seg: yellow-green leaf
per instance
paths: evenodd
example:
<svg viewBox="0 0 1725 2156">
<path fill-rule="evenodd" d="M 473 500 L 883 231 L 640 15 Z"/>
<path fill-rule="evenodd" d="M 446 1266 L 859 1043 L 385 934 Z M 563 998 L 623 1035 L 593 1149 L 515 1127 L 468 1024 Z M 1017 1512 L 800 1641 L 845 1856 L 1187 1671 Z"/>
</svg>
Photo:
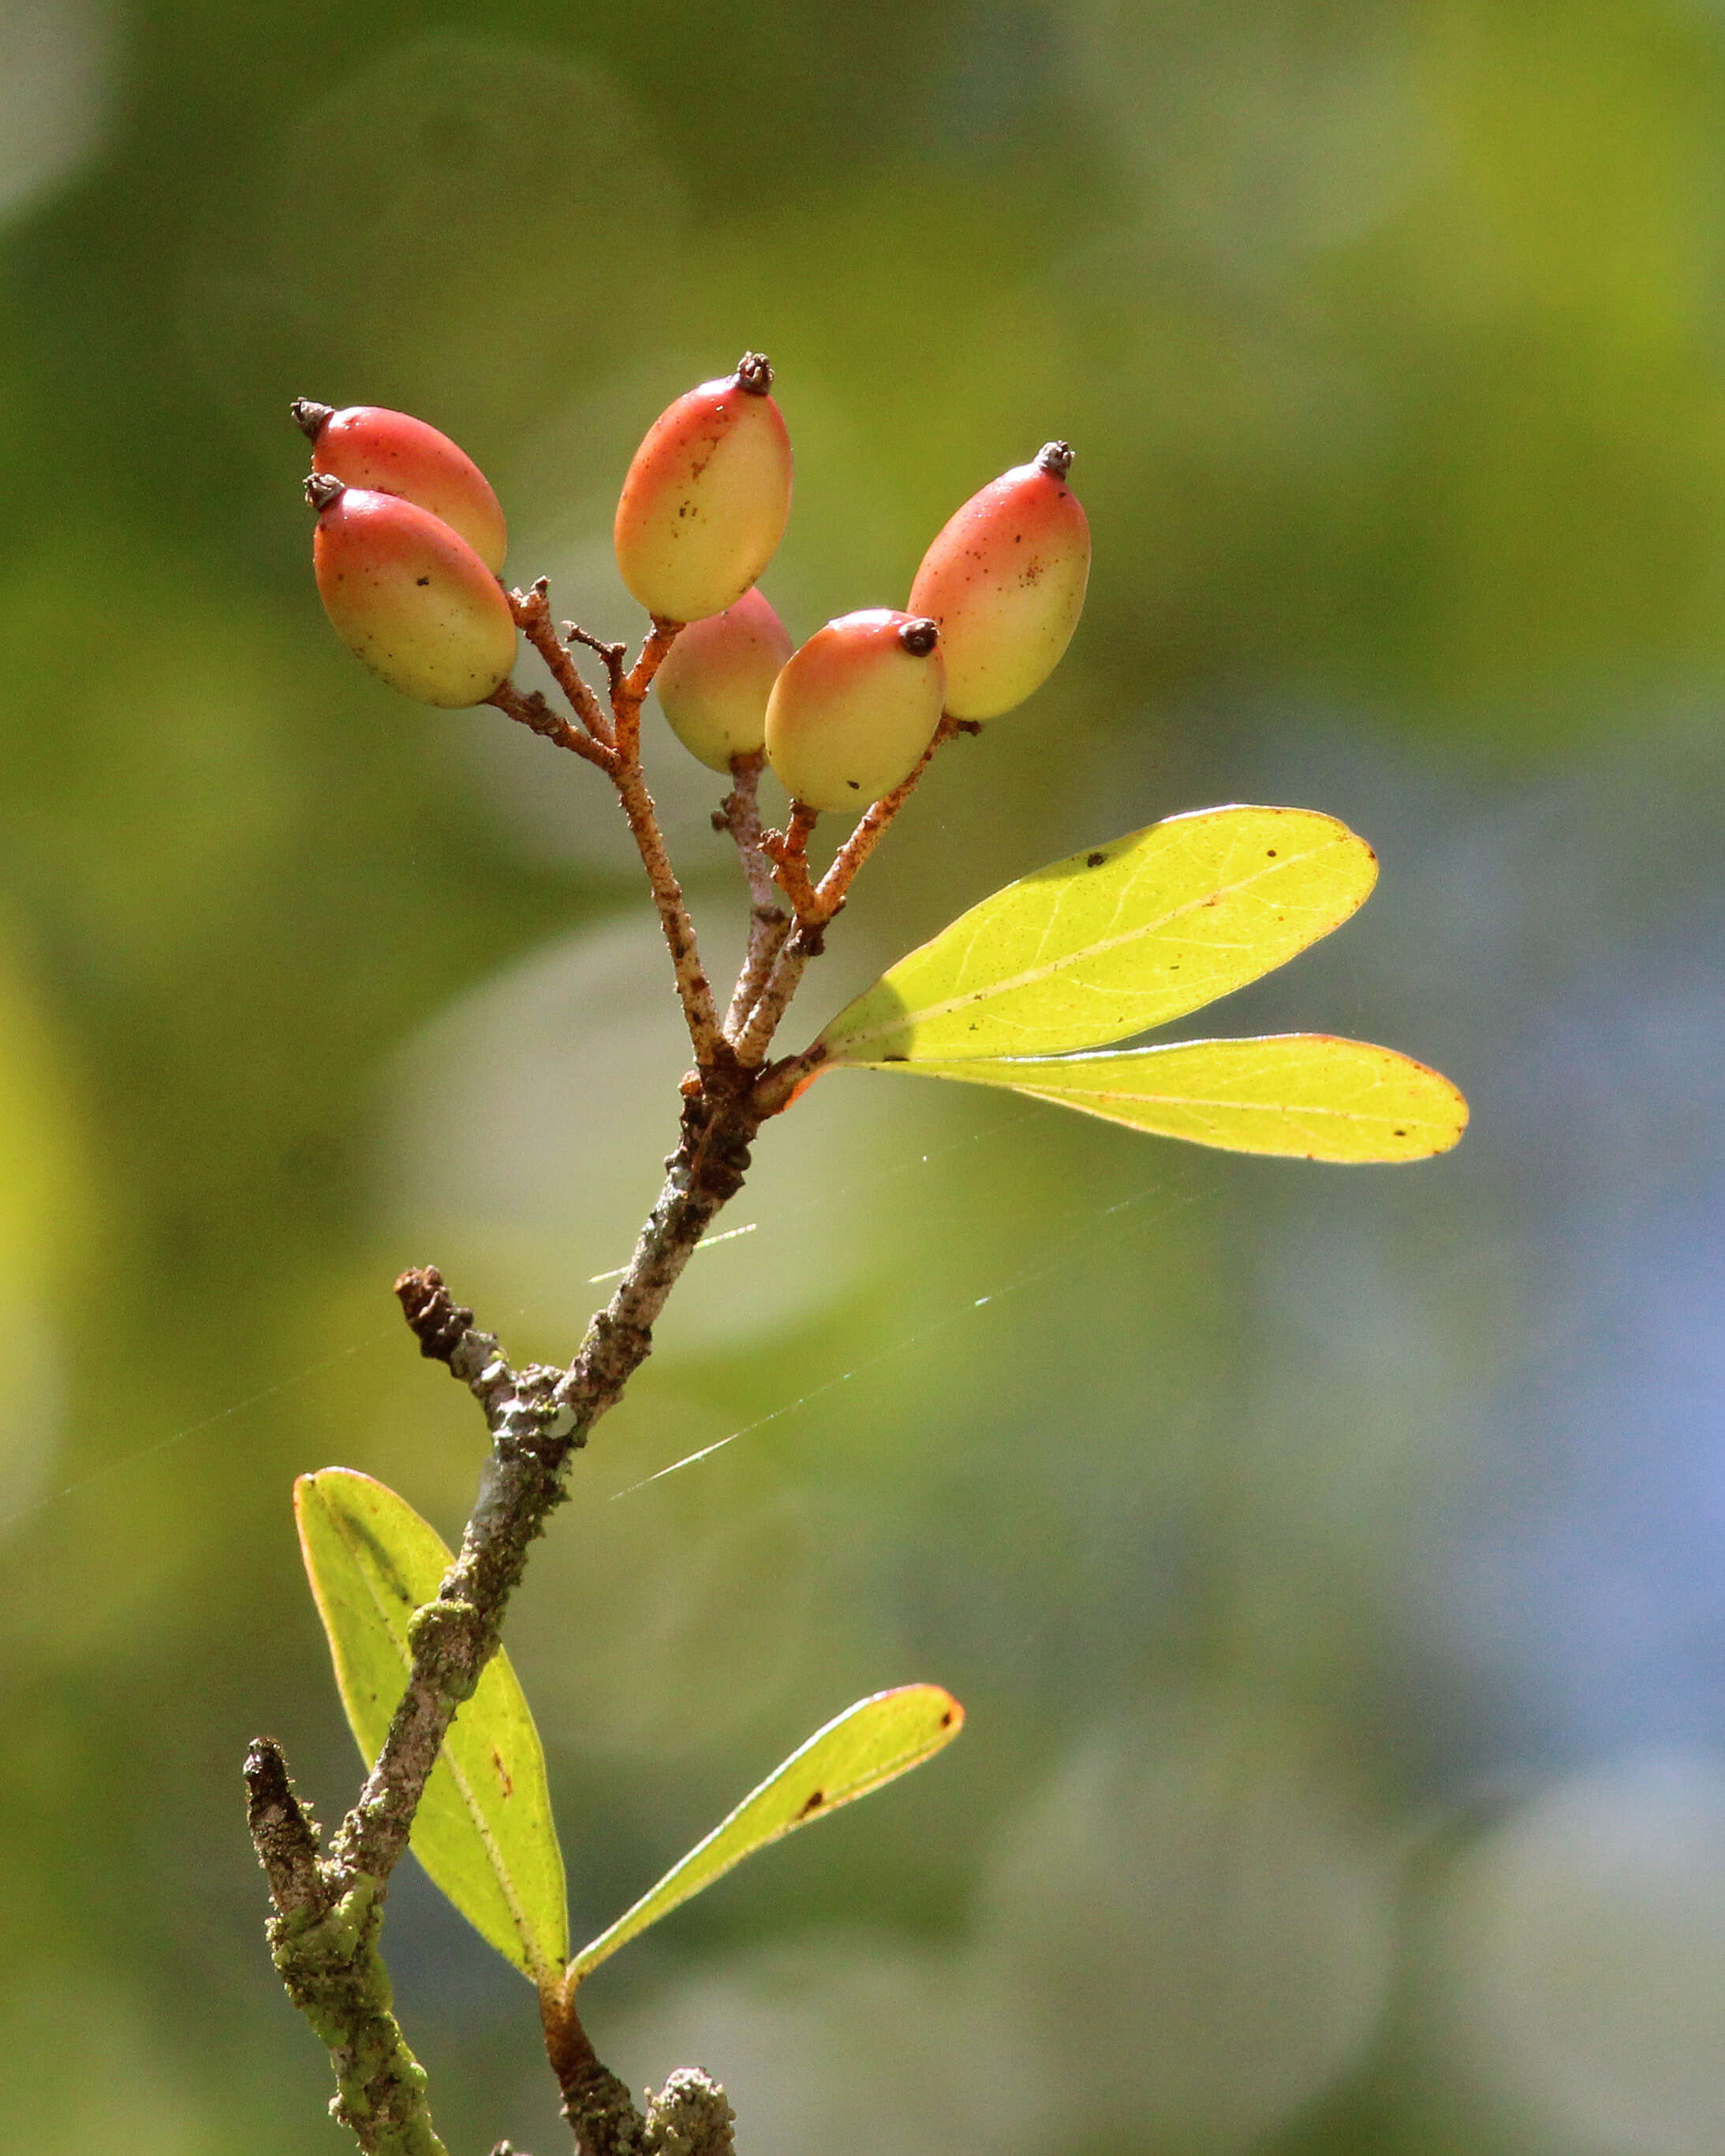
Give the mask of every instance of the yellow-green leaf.
<svg viewBox="0 0 1725 2156">
<path fill-rule="evenodd" d="M 814 1734 L 629 1911 L 572 1960 L 567 1974 L 572 1987 L 622 1946 L 758 1849 L 896 1778 L 932 1756 L 957 1734 L 964 1717 L 958 1702 L 938 1686 L 918 1684 L 888 1691 L 859 1702 Z"/>
<path fill-rule="evenodd" d="M 528 1705 L 506 1656 L 500 1651 L 484 1670 L 474 1696 L 459 1712 L 425 1789 L 412 1830 L 410 1846 L 433 1881 L 490 1943 L 542 1988 L 559 1978 L 569 1949 L 563 1863 L 552 1816 L 542 1746 Z M 331 1650 L 341 1697 L 362 1756 L 375 1760 L 405 1686 L 412 1660 L 407 1630 L 415 1610 L 433 1599 L 453 1556 L 434 1529 L 386 1486 L 352 1471 L 330 1469 L 299 1478 L 295 1507 L 307 1573 Z"/>
<path fill-rule="evenodd" d="M 1469 1118 L 1466 1101 L 1450 1080 L 1414 1060 L 1381 1046 L 1322 1034 L 1303 1034 L 1232 1040 L 1209 1040 L 1060 1058 L 979 1060 L 901 1066 L 924 1075 L 1005 1087 L 1148 1132 L 1223 1148 L 1340 1163 L 1404 1163 L 1446 1151 L 1458 1142 Z"/>
<path fill-rule="evenodd" d="M 1377 871 L 1373 850 L 1333 818 L 1295 808 L 1231 807 L 1186 814 L 1047 866 L 993 894 L 901 961 L 833 1021 L 820 1037 L 831 1060 L 862 1065 L 1056 1053 L 1116 1041 L 1183 1015 L 1272 970 L 1347 919 L 1370 892 Z"/>
</svg>

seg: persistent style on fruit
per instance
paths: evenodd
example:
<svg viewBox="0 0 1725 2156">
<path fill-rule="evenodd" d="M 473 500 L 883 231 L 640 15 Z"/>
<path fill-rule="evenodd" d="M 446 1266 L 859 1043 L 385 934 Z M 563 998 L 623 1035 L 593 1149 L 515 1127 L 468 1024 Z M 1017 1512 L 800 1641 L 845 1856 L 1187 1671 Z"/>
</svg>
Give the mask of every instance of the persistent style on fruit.
<svg viewBox="0 0 1725 2156">
<path fill-rule="evenodd" d="M 766 716 L 766 748 L 772 768 L 794 799 L 815 810 L 859 811 L 898 786 L 920 762 L 940 723 L 947 688 L 939 631 L 933 620 L 888 609 L 868 609 L 832 620 L 793 654 L 774 685 Z"/>
<path fill-rule="evenodd" d="M 516 634 L 510 604 L 497 580 L 465 539 L 432 512 L 398 495 L 344 485 L 332 475 L 315 474 L 307 483 L 307 496 L 319 512 L 314 542 L 314 564 L 319 591 L 331 624 L 355 654 L 389 685 L 424 704 L 457 709 L 484 702 L 508 679 L 516 660 Z"/>
<path fill-rule="evenodd" d="M 1051 674 L 1067 647 L 1083 608 L 1091 558 L 1088 520 L 1067 482 L 1073 452 L 1064 442 L 1052 442 L 1032 462 L 1009 470 L 976 494 L 953 515 L 927 550 L 911 588 L 909 607 L 941 624 L 947 679 L 947 711 L 954 719 L 984 721 L 1022 703 Z"/>
<path fill-rule="evenodd" d="M 724 610 L 753 584 L 775 553 L 788 521 L 792 488 L 792 452 L 784 419 L 771 393 L 773 371 L 763 356 L 749 352 L 732 376 L 701 384 L 675 401 L 649 429 L 629 469 L 614 520 L 614 547 L 622 578 L 633 596 L 655 618 L 691 624 Z"/>
<path fill-rule="evenodd" d="M 461 536 L 493 573 L 501 572 L 506 549 L 506 525 L 498 499 L 480 468 L 448 437 L 418 418 L 385 408 L 361 406 L 339 410 L 302 398 L 294 400 L 292 415 L 311 442 L 313 470 L 352 486 L 398 495 L 433 513 Z"/>
</svg>

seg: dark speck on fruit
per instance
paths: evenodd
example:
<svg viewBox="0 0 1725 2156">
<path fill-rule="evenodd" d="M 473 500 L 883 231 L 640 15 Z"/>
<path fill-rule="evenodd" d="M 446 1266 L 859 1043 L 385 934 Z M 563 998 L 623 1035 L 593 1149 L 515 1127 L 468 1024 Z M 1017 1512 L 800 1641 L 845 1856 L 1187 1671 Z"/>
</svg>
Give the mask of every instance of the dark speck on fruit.
<svg viewBox="0 0 1725 2156">
<path fill-rule="evenodd" d="M 429 576 L 421 576 L 416 581 L 417 585 L 421 588 L 429 587 L 431 581 Z"/>
<path fill-rule="evenodd" d="M 1102 865 L 1106 858 L 1106 853 L 1102 851 L 1092 851 L 1086 857 L 1086 865 L 1092 868 Z"/>
</svg>

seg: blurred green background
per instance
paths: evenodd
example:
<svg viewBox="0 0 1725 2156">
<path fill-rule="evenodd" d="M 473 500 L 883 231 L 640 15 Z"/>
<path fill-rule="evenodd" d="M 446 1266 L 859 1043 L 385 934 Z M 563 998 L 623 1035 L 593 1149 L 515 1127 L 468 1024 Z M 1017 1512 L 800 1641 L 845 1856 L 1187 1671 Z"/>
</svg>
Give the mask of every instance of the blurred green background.
<svg viewBox="0 0 1725 2156">
<path fill-rule="evenodd" d="M 637 2085 L 697 2060 L 726 2080 L 756 2156 L 1713 2156 L 1725 2144 L 1725 9 L 1711 0 L 5 0 L 0 4 L 0 2099 L 8 2146 L 58 2156 L 317 2156 L 349 2145 L 327 2119 L 326 2065 L 280 1995 L 237 1779 L 246 1739 L 277 1733 L 326 1819 L 357 1774 L 292 1541 L 289 1488 L 332 1462 L 379 1474 L 452 1533 L 480 1451 L 471 1403 L 422 1363 L 388 1284 L 434 1260 L 518 1356 L 562 1357 L 625 1256 L 672 1130 L 683 1061 L 662 956 L 595 775 L 488 714 L 429 714 L 375 684 L 329 634 L 310 576 L 293 396 L 407 406 L 485 465 L 512 523 L 511 572 L 606 634 L 634 633 L 608 557 L 614 494 L 635 439 L 675 393 L 757 346 L 798 448 L 792 531 L 765 586 L 798 635 L 833 612 L 901 600 L 927 537 L 957 502 L 1052 434 L 1075 442 L 1096 544 L 1086 622 L 1064 668 L 1022 713 L 948 756 L 891 837 L 805 993 L 810 1028 L 884 962 L 1034 865 L 1161 815 L 1230 798 L 1287 800 L 1348 817 L 1378 846 L 1384 880 L 1357 922 L 1214 1019 L 1214 1030 L 1307 1024 L 1387 1040 L 1455 1075 L 1474 1103 L 1462 1149 L 1413 1169 L 1343 1171 L 1194 1153 L 969 1090 L 855 1075 L 819 1086 L 760 1147 L 752 1232 L 700 1258 L 641 1381 L 581 1463 L 512 1630 L 539 1707 L 583 1935 L 599 1928 L 811 1728 L 860 1694 L 912 1677 L 952 1686 L 969 1710 L 963 1742 L 926 1773 L 741 1871 L 595 1980 L 590 2025 Z M 454 2156 L 564 2148 L 526 1990 L 407 1866 L 388 1936 L 410 2036 Z M 735 868 L 706 826 L 706 776 L 652 721 L 653 767 L 716 949 L 734 943 Z"/>
</svg>

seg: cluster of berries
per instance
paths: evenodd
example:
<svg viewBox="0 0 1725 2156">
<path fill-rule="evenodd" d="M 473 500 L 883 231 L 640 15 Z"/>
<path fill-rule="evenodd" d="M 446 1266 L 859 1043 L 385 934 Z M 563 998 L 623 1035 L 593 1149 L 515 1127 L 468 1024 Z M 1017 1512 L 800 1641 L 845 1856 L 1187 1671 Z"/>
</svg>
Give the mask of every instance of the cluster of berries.
<svg viewBox="0 0 1725 2156">
<path fill-rule="evenodd" d="M 691 754 L 721 773 L 762 752 L 793 799 L 814 811 L 855 811 L 894 790 L 918 767 L 942 723 L 988 721 L 1021 703 L 1050 675 L 1068 644 L 1083 605 L 1091 554 L 1086 517 L 1066 482 L 1072 452 L 1058 442 L 983 488 L 951 518 L 927 552 L 904 611 L 866 608 L 830 622 L 798 649 L 756 583 L 784 534 L 792 491 L 792 449 L 765 358 L 750 352 L 731 376 L 698 386 L 672 404 L 649 431 L 629 467 L 615 517 L 615 552 L 624 585 L 660 624 L 684 625 L 656 677 L 665 716 Z M 476 466 L 446 437 L 411 416 L 367 406 L 340 412 L 300 400 L 293 412 L 314 445 L 308 496 L 320 513 L 314 552 L 318 586 L 331 623 L 355 653 L 389 684 L 424 702 L 453 708 L 490 701 L 510 678 L 516 651 L 516 613 L 499 578 L 506 534 L 497 498 Z"/>
</svg>

